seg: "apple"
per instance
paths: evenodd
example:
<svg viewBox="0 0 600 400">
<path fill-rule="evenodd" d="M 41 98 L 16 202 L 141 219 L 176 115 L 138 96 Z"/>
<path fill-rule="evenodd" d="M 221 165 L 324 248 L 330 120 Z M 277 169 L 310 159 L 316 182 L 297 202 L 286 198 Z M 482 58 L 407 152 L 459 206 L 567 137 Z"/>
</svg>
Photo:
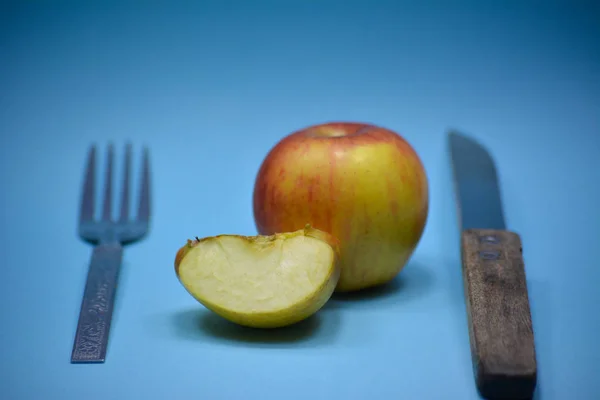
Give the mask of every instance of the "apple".
<svg viewBox="0 0 600 400">
<path fill-rule="evenodd" d="M 294 324 L 308 318 L 322 308 L 333 294 L 340 275 L 339 245 L 336 239 L 329 234 L 307 225 L 303 229 L 266 236 L 261 235 L 249 236 L 226 234 L 189 240 L 176 252 L 174 265 L 176 276 L 189 294 L 209 310 L 236 324 L 257 328 L 276 328 Z"/>
<path fill-rule="evenodd" d="M 336 288 L 337 292 L 357 291 L 389 282 L 403 269 L 419 242 L 428 217 L 428 182 L 425 169 L 416 151 L 402 136 L 392 130 L 371 124 L 354 122 L 329 122 L 307 127 L 291 133 L 280 140 L 268 153 L 262 163 L 255 180 L 253 196 L 253 214 L 258 233 L 265 235 L 297 230 L 308 224 L 337 238 L 340 244 L 341 275 Z"/>
</svg>

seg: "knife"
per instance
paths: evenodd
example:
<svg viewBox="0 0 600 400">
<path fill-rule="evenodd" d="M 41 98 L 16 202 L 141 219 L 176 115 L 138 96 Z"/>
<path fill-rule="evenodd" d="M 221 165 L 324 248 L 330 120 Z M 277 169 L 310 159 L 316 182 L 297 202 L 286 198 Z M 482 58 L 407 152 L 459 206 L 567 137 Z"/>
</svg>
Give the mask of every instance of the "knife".
<svg viewBox="0 0 600 400">
<path fill-rule="evenodd" d="M 448 138 L 460 229 L 462 270 L 472 363 L 477 390 L 482 397 L 492 399 L 521 399 L 532 398 L 537 379 L 537 366 L 533 332 L 522 250 L 522 243 L 519 234 L 506 228 L 495 164 L 489 152 L 477 141 L 457 131 L 449 131 Z"/>
</svg>

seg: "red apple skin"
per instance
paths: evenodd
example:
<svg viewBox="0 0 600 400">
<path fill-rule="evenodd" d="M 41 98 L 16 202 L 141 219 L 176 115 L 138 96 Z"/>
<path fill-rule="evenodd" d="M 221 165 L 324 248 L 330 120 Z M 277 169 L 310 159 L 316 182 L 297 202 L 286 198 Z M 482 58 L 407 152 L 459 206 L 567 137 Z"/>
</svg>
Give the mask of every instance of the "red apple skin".
<svg viewBox="0 0 600 400">
<path fill-rule="evenodd" d="M 376 125 L 353 122 L 331 122 L 304 128 L 286 136 L 269 151 L 260 168 L 256 178 L 253 196 L 253 210 L 257 231 L 264 235 L 298 230 L 309 224 L 318 229 L 328 232 L 339 240 L 342 273 L 335 291 L 340 292 L 355 291 L 388 283 L 403 269 L 420 240 L 427 220 L 429 203 L 428 182 L 425 169 L 416 152 L 406 140 L 394 131 Z"/>
</svg>

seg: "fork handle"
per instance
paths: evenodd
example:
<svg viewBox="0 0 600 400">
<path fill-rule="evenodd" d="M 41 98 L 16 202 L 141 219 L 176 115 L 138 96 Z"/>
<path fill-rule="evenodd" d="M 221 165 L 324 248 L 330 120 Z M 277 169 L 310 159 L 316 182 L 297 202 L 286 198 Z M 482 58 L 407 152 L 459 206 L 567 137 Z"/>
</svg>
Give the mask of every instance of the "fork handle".
<svg viewBox="0 0 600 400">
<path fill-rule="evenodd" d="M 71 363 L 101 363 L 105 361 L 108 339 L 119 272 L 122 260 L 123 248 L 118 242 L 109 244 L 99 244 L 93 250 L 88 272 L 71 358 Z"/>
</svg>

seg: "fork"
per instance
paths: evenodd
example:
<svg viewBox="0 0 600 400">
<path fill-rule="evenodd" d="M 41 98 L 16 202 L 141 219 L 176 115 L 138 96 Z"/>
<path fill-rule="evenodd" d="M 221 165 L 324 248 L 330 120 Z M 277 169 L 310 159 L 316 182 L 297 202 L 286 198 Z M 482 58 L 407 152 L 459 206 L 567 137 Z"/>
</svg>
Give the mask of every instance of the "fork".
<svg viewBox="0 0 600 400">
<path fill-rule="evenodd" d="M 71 357 L 71 363 L 101 363 L 105 361 L 116 290 L 124 246 L 142 239 L 149 231 L 150 207 L 150 182 L 148 149 L 144 146 L 143 153 L 141 179 L 139 190 L 139 201 L 136 219 L 129 217 L 130 195 L 131 144 L 127 143 L 125 151 L 124 170 L 120 207 L 120 214 L 118 220 L 113 220 L 111 203 L 113 188 L 112 180 L 113 170 L 114 147 L 111 143 L 108 148 L 102 214 L 99 220 L 94 219 L 95 208 L 94 203 L 95 192 L 96 146 L 92 144 L 88 153 L 78 227 L 79 237 L 94 246 L 89 266 Z"/>
</svg>

